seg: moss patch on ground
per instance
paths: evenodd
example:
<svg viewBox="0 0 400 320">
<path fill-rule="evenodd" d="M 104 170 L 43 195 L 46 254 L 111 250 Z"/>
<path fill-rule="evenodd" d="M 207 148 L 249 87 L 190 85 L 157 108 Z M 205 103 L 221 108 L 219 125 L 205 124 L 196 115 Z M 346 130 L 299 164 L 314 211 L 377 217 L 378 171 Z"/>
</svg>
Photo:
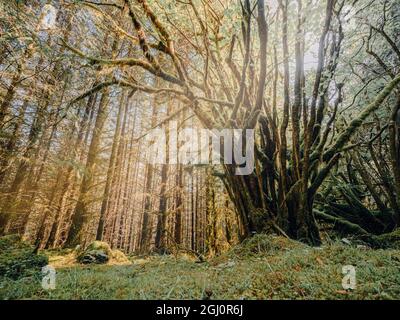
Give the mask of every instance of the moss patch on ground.
<svg viewBox="0 0 400 320">
<path fill-rule="evenodd" d="M 350 246 L 339 242 L 324 245 L 320 248 L 312 248 L 297 242 L 280 237 L 260 235 L 252 238 L 223 255 L 214 258 L 204 263 L 195 263 L 196 259 L 186 256 L 176 258 L 172 256 L 152 256 L 144 258 L 131 257 L 132 265 L 125 266 L 105 265 L 57 267 L 56 289 L 52 291 L 42 289 L 39 281 L 32 281 L 29 277 L 16 280 L 7 279 L 0 284 L 0 299 L 202 299 L 206 298 L 217 299 L 400 299 L 400 250 L 374 250 L 363 247 Z M 342 288 L 342 267 L 346 265 L 353 265 L 356 269 L 357 288 L 352 291 L 347 291 Z"/>
<path fill-rule="evenodd" d="M 40 272 L 42 268 L 48 264 L 48 260 L 47 256 L 36 253 L 34 247 L 23 241 L 19 235 L 9 235 L 8 236 L 0 237 L 0 283 L 6 279 L 16 280 L 20 278 L 37 276 Z"/>
</svg>

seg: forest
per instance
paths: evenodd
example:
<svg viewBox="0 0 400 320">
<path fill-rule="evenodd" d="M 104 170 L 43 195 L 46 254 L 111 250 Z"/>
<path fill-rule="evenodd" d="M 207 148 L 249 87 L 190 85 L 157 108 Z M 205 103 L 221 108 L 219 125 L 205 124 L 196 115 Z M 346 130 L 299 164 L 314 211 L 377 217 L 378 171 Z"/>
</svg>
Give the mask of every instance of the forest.
<svg viewBox="0 0 400 320">
<path fill-rule="evenodd" d="M 392 299 L 400 299 L 400 4 L 399 0 L 0 0 L 0 299 Z"/>
</svg>

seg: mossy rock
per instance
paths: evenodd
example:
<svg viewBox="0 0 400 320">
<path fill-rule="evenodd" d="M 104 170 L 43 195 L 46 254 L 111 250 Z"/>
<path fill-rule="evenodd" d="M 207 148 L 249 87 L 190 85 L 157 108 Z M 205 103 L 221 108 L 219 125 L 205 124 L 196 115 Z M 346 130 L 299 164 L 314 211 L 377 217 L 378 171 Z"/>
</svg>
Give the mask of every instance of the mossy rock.
<svg viewBox="0 0 400 320">
<path fill-rule="evenodd" d="M 110 255 L 112 251 L 112 250 L 109 244 L 105 242 L 99 241 L 94 241 L 87 247 L 85 251 L 88 250 L 88 251 L 95 250 L 99 250 L 103 251 L 108 255 Z"/>
<path fill-rule="evenodd" d="M 19 235 L 8 235 L 0 238 L 0 278 L 3 277 L 15 280 L 26 277 L 35 276 L 40 274 L 42 268 L 48 264 L 48 259 L 46 255 L 36 254 L 33 246 L 23 241 Z"/>
<path fill-rule="evenodd" d="M 78 253 L 77 260 L 79 263 L 84 264 L 103 264 L 107 263 L 112 255 L 112 251 L 109 245 L 105 242 L 98 241 L 94 241 L 85 249 L 82 252 Z"/>
<path fill-rule="evenodd" d="M 98 250 L 94 250 L 86 252 L 78 257 L 78 262 L 82 264 L 103 264 L 108 262 L 109 258 L 109 257 L 104 251 Z"/>
</svg>

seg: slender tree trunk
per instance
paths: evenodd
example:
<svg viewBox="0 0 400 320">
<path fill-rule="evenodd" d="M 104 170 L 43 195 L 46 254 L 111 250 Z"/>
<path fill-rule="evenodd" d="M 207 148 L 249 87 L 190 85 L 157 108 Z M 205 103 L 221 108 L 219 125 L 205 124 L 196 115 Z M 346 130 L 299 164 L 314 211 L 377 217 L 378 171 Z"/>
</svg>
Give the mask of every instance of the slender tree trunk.
<svg viewBox="0 0 400 320">
<path fill-rule="evenodd" d="M 106 119 L 107 119 L 109 99 L 109 90 L 107 87 L 103 92 L 100 101 L 92 138 L 87 159 L 85 173 L 81 185 L 77 205 L 72 216 L 72 222 L 65 245 L 66 246 L 74 246 L 80 243 L 82 235 L 81 232 L 88 218 L 88 214 L 89 214 L 87 205 L 90 195 L 89 191 L 93 184 L 94 175 L 96 170 L 96 166 L 97 158 L 100 146 L 101 137 Z"/>
<path fill-rule="evenodd" d="M 101 241 L 103 236 L 106 214 L 108 206 L 110 193 L 111 185 L 112 180 L 116 164 L 116 158 L 118 147 L 119 142 L 120 144 L 121 134 L 121 125 L 123 114 L 123 110 L 125 106 L 124 103 L 126 94 L 124 90 L 120 100 L 115 131 L 114 136 L 109 164 L 107 175 L 105 188 L 101 207 L 99 224 L 97 229 L 96 240 Z"/>
</svg>

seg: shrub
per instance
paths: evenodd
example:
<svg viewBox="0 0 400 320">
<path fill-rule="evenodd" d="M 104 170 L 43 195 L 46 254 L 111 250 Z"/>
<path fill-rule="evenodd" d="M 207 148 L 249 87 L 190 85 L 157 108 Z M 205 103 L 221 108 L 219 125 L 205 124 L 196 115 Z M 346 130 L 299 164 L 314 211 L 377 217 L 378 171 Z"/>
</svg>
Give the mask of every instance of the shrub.
<svg viewBox="0 0 400 320">
<path fill-rule="evenodd" d="M 3 277 L 9 278 L 15 280 L 25 277 L 33 276 L 41 272 L 42 267 L 48 264 L 48 258 L 45 256 L 40 254 L 36 254 L 33 246 L 23 241 L 19 235 L 8 235 L 0 238 L 0 278 Z"/>
</svg>

